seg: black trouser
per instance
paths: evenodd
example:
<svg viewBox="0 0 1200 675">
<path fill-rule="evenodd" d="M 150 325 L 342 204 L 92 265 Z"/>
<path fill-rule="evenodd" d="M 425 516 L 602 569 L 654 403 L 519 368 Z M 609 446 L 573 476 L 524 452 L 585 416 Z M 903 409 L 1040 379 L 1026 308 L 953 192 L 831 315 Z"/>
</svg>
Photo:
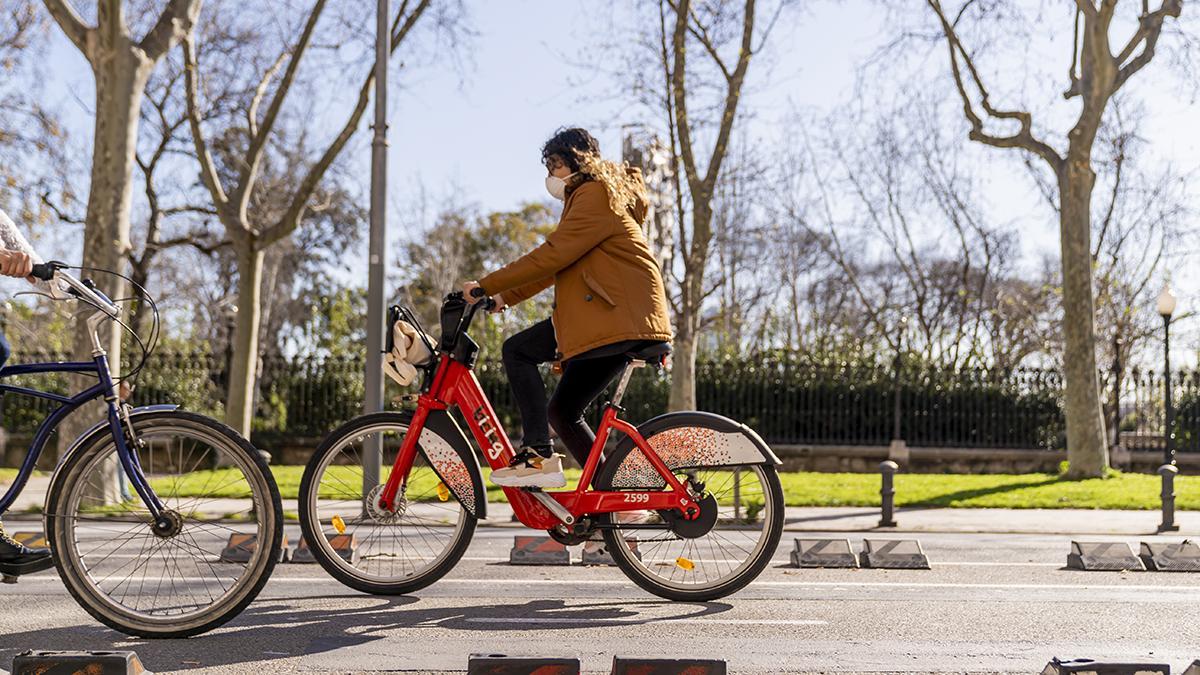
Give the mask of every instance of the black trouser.
<svg viewBox="0 0 1200 675">
<path fill-rule="evenodd" d="M 622 371 L 628 360 L 621 345 L 610 345 L 576 356 L 565 362 L 561 379 L 552 397 L 547 401 L 545 385 L 539 372 L 539 365 L 556 359 L 557 346 L 552 320 L 546 319 L 505 340 L 502 351 L 504 367 L 521 415 L 524 446 L 550 446 L 549 424 L 553 427 L 581 467 L 586 464 L 595 436 L 583 417 L 586 409 Z"/>
</svg>

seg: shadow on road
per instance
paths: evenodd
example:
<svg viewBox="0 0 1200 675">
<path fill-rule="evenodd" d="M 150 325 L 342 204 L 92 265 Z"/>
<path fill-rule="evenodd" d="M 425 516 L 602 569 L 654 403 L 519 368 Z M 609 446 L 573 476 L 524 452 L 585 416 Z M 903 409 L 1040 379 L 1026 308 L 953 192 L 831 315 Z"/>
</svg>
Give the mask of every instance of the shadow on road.
<svg viewBox="0 0 1200 675">
<path fill-rule="evenodd" d="M 612 625 L 643 625 L 665 620 L 690 619 L 720 614 L 732 608 L 726 603 L 675 603 L 663 601 L 604 602 L 568 605 L 567 601 L 556 599 L 531 600 L 522 604 L 491 604 L 445 607 L 413 597 L 386 598 L 363 596 L 361 607 L 306 609 L 293 603 L 306 600 L 331 600 L 327 595 L 308 598 L 289 598 L 286 603 L 275 600 L 260 601 L 226 626 L 211 634 L 185 640 L 133 640 L 97 625 L 87 624 L 34 631 L 0 637 L 0 663 L 6 667 L 16 653 L 27 649 L 48 650 L 87 650 L 126 649 L 135 651 L 151 671 L 184 670 L 265 662 L 355 647 L 385 638 L 389 631 L 410 628 L 435 628 L 470 631 L 548 631 Z M 643 611 L 654 608 L 665 609 L 650 615 Z"/>
</svg>

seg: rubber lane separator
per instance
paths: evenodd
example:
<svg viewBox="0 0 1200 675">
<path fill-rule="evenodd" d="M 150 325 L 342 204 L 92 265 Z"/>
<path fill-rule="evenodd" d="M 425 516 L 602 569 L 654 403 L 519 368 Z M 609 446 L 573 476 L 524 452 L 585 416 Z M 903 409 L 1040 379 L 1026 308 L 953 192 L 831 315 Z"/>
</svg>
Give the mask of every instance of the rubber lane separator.
<svg viewBox="0 0 1200 675">
<path fill-rule="evenodd" d="M 1145 571 L 1146 567 L 1139 557 L 1135 555 L 1127 543 L 1123 542 L 1092 542 L 1072 541 L 1070 552 L 1067 559 L 1067 568 L 1090 571 Z"/>
<path fill-rule="evenodd" d="M 805 568 L 859 568 L 858 558 L 854 553 L 848 539 L 806 539 L 796 538 L 794 542 L 794 549 L 791 553 L 791 563 L 794 567 Z"/>
<path fill-rule="evenodd" d="M 861 555 L 862 567 L 885 569 L 931 569 L 930 563 L 918 540 L 876 540 L 866 539 L 864 543 L 864 548 Z"/>
<path fill-rule="evenodd" d="M 527 675 L 535 673 L 539 675 L 578 675 L 581 671 L 579 658 L 554 658 L 519 656 L 511 656 L 500 654 L 471 654 L 468 663 L 468 675 Z"/>
<path fill-rule="evenodd" d="M 1176 544 L 1157 542 L 1141 542 L 1139 556 L 1148 570 L 1175 572 L 1200 572 L 1200 547 L 1194 541 L 1186 540 Z"/>
<path fill-rule="evenodd" d="M 514 537 L 514 544 L 509 556 L 509 563 L 515 565 L 571 565 L 571 558 L 569 550 L 561 543 L 547 536 L 537 536 L 519 535 Z"/>
</svg>

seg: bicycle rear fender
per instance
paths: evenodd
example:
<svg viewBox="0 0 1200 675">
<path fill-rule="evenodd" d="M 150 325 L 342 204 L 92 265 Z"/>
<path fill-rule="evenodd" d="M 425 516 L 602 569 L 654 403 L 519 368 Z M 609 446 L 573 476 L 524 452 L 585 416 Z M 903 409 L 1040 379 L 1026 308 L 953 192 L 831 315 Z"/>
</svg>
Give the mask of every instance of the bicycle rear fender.
<svg viewBox="0 0 1200 675">
<path fill-rule="evenodd" d="M 419 449 L 442 481 L 469 513 L 477 519 L 487 519 L 487 496 L 478 458 L 466 436 L 453 417 L 445 410 L 430 410 L 419 439 Z"/>
<path fill-rule="evenodd" d="M 745 425 L 719 415 L 704 412 L 689 411 L 664 414 L 654 418 L 637 427 L 638 431 L 671 470 L 728 466 L 765 465 L 779 466 L 781 461 L 757 433 Z M 640 487 L 647 481 L 662 483 L 661 478 L 645 456 L 637 449 L 632 438 L 625 436 L 618 444 L 611 456 L 621 462 L 613 478 L 613 487 Z"/>
</svg>

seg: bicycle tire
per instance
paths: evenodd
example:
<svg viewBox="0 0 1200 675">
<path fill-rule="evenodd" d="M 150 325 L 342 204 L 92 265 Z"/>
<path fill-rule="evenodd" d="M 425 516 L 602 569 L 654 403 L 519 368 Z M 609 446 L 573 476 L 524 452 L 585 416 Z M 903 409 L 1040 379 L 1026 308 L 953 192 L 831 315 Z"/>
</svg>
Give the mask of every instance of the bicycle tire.
<svg viewBox="0 0 1200 675">
<path fill-rule="evenodd" d="M 755 580 L 770 562 L 778 546 L 783 533 L 784 501 L 782 487 L 775 467 L 768 464 L 752 464 L 735 467 L 713 467 L 722 470 L 752 471 L 761 477 L 766 514 L 763 519 L 764 533 L 750 559 L 745 562 L 726 579 L 710 586 L 691 589 L 670 584 L 650 572 L 619 530 L 620 523 L 614 514 L 606 514 L 601 521 L 616 528 L 602 530 L 606 547 L 617 567 L 632 581 L 646 591 L 669 600 L 702 602 L 722 598 L 740 590 Z M 603 491 L 631 489 L 627 487 L 613 487 L 625 461 L 635 451 L 641 459 L 640 451 L 632 443 L 620 445 L 606 460 L 596 480 L 597 489 Z M 657 425 L 654 432 L 700 428 L 728 432 L 726 425 L 715 424 L 704 416 L 680 414 L 678 420 L 668 425 Z M 643 487 L 632 489 L 656 490 L 663 489 L 662 484 L 648 484 Z M 661 483 L 662 479 L 656 476 L 652 481 Z"/>
<path fill-rule="evenodd" d="M 180 621 L 149 621 L 133 617 L 130 612 L 121 610 L 112 599 L 99 596 L 97 587 L 85 580 L 88 570 L 66 553 L 74 550 L 67 538 L 74 530 L 66 521 L 81 519 L 77 514 L 66 518 L 64 501 L 73 495 L 90 463 L 105 460 L 97 458 L 107 450 L 115 455 L 111 434 L 99 433 L 65 460 L 49 490 L 44 523 L 59 575 L 73 598 L 93 617 L 110 628 L 134 636 L 153 639 L 184 638 L 202 634 L 223 625 L 237 616 L 254 601 L 270 578 L 278 559 L 283 535 L 282 501 L 276 482 L 265 461 L 250 443 L 230 427 L 210 418 L 184 411 L 166 411 L 138 415 L 133 418 L 133 425 L 140 438 L 165 429 L 178 428 L 225 444 L 222 448 L 244 471 L 249 470 L 247 478 L 257 481 L 259 500 L 254 500 L 250 512 L 259 524 L 258 545 L 247 566 L 248 576 L 239 579 L 237 592 L 214 603 L 212 610 L 197 612 Z"/>
<path fill-rule="evenodd" d="M 459 516 L 461 520 L 443 554 L 434 560 L 434 564 L 420 573 L 389 581 L 384 581 L 351 571 L 352 564 L 337 556 L 325 542 L 326 534 L 321 527 L 315 501 L 319 500 L 320 478 L 324 469 L 346 445 L 346 441 L 382 428 L 403 429 L 406 434 L 413 416 L 409 411 L 388 411 L 359 416 L 337 428 L 323 441 L 306 466 L 300 489 L 300 521 L 303 534 L 316 561 L 334 578 L 347 587 L 372 595 L 401 595 L 414 592 L 430 585 L 441 579 L 458 564 L 472 540 L 478 519 L 459 504 Z M 424 451 L 418 445 L 419 456 L 424 457 Z"/>
</svg>

